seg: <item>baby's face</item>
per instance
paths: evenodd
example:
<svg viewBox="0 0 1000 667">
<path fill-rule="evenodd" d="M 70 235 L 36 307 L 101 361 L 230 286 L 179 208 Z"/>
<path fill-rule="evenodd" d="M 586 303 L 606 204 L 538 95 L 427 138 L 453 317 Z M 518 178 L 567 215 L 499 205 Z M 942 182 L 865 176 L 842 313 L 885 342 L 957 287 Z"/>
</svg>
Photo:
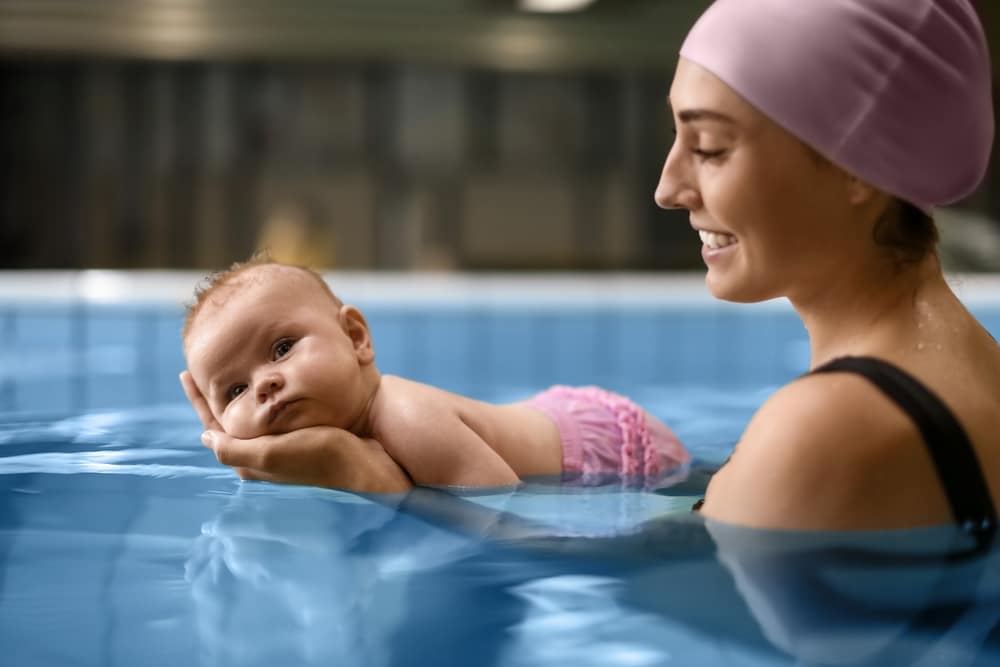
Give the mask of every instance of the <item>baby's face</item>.
<svg viewBox="0 0 1000 667">
<path fill-rule="evenodd" d="M 184 346 L 190 373 L 224 431 L 237 438 L 250 438 L 319 425 L 351 429 L 361 419 L 370 393 L 370 376 L 363 369 L 372 363 L 373 355 L 364 319 L 353 308 L 338 306 L 309 275 L 290 267 L 264 266 L 247 270 L 230 286 L 223 286 L 204 303 L 189 332 Z"/>
</svg>

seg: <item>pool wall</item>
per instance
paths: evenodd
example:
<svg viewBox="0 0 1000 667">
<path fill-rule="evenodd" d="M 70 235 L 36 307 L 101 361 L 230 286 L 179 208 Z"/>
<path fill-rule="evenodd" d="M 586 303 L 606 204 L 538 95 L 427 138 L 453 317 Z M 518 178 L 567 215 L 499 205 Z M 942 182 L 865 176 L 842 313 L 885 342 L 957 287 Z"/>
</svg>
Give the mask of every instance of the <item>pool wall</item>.
<svg viewBox="0 0 1000 667">
<path fill-rule="evenodd" d="M 710 298 L 700 274 L 508 275 L 328 273 L 325 277 L 344 300 L 363 309 L 373 330 L 379 369 L 471 395 L 509 396 L 512 400 L 529 391 L 556 383 L 600 385 L 627 392 L 638 386 L 726 387 L 754 389 L 783 383 L 805 371 L 809 356 L 806 333 L 792 308 L 782 299 L 754 305 L 727 304 Z M 184 365 L 179 334 L 184 307 L 202 273 L 85 271 L 81 272 L 0 272 L 0 414 L 71 413 L 139 407 L 184 401 L 176 377 Z M 1000 276 L 952 276 L 956 291 L 994 335 L 1000 337 Z"/>
</svg>

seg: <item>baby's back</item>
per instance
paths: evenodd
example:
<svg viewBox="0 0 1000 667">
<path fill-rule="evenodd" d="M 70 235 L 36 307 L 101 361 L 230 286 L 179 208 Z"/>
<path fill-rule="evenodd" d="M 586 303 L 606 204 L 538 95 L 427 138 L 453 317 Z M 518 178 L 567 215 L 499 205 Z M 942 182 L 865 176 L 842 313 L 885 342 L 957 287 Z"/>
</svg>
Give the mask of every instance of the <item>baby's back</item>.
<svg viewBox="0 0 1000 667">
<path fill-rule="evenodd" d="M 382 376 L 375 419 L 375 435 L 390 452 L 417 435 L 415 431 L 437 430 L 445 438 L 449 438 L 455 424 L 463 431 L 465 427 L 509 465 L 518 477 L 559 474 L 562 469 L 562 447 L 559 433 L 554 423 L 542 413 L 522 403 L 495 405 L 396 376 Z M 444 447 L 467 447 L 465 436 L 452 438 L 452 442 L 438 443 Z"/>
</svg>

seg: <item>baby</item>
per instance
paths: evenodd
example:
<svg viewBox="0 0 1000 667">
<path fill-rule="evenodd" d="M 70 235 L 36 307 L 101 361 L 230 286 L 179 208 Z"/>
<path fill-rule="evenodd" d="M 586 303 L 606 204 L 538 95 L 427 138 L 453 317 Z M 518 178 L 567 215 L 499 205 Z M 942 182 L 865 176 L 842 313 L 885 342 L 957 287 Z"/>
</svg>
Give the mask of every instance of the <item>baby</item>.
<svg viewBox="0 0 1000 667">
<path fill-rule="evenodd" d="M 183 329 L 183 346 L 191 379 L 223 431 L 236 438 L 247 439 L 314 426 L 333 426 L 376 441 L 417 485 L 498 486 L 516 483 L 525 476 L 559 475 L 592 483 L 611 476 L 651 488 L 683 472 L 691 457 L 667 427 L 628 399 L 596 387 L 575 388 L 556 386 L 525 401 L 506 405 L 485 403 L 396 376 L 379 374 L 367 321 L 355 307 L 341 303 L 319 274 L 305 268 L 255 259 L 210 277 L 206 286 L 198 288 Z"/>
</svg>

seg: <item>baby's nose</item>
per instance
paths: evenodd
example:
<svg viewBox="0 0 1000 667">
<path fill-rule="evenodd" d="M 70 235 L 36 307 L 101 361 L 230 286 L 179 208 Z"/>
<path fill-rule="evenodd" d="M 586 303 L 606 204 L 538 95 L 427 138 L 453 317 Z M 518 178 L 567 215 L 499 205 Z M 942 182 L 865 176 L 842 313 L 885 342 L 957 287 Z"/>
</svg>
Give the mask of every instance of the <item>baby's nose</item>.
<svg viewBox="0 0 1000 667">
<path fill-rule="evenodd" d="M 257 383 L 256 392 L 258 400 L 262 402 L 266 400 L 283 387 L 283 380 L 280 374 L 276 373 L 269 373 L 262 376 Z"/>
</svg>

